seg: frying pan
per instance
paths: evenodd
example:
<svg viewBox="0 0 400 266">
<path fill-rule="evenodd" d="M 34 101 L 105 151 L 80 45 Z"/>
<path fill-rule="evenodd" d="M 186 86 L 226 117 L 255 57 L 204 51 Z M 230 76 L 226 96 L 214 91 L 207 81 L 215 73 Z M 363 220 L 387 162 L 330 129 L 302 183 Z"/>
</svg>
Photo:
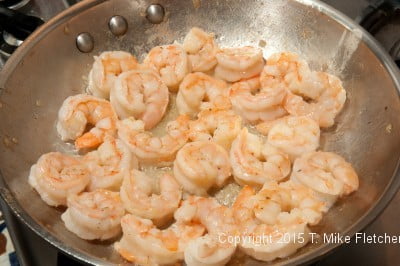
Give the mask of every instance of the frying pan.
<svg viewBox="0 0 400 266">
<path fill-rule="evenodd" d="M 88 0 L 80 3 L 62 13 L 44 25 L 26 40 L 7 62 L 0 77 L 0 135 L 1 196 L 17 217 L 40 236 L 63 252 L 89 264 L 115 264 L 124 262 L 108 242 L 84 241 L 67 231 L 60 219 L 63 209 L 53 208 L 46 205 L 28 184 L 27 179 L 30 167 L 41 154 L 55 150 L 65 152 L 73 150 L 69 145 L 61 142 L 55 129 L 58 108 L 67 96 L 83 92 L 94 55 L 106 50 L 128 50 L 141 58 L 149 49 L 157 45 L 181 41 L 190 28 L 197 26 L 216 34 L 218 43 L 222 46 L 241 46 L 245 45 L 262 46 L 266 57 L 272 53 L 286 50 L 299 53 L 310 63 L 313 69 L 325 71 L 337 75 L 343 80 L 348 99 L 334 127 L 323 131 L 321 139 L 321 149 L 339 153 L 352 163 L 360 176 L 360 189 L 336 204 L 313 231 L 319 233 L 338 233 L 350 236 L 361 230 L 381 212 L 396 192 L 400 182 L 397 170 L 400 154 L 400 107 L 399 96 L 400 80 L 397 68 L 388 56 L 370 35 L 339 12 L 320 2 L 307 0 L 262 1 L 258 0 L 135 0 Z M 340 243 L 325 243 L 320 240 L 308 245 L 290 257 L 276 262 L 283 264 L 301 264 L 315 260 L 333 250 Z M 113 15 L 122 15 L 128 23 L 128 31 L 122 37 L 111 34 L 108 24 Z M 75 38 L 82 32 L 90 33 L 94 45 L 92 50 L 86 45 L 86 53 L 78 51 Z M 165 18 L 158 12 L 162 9 L 150 9 L 150 13 L 146 13 L 147 7 L 157 2 L 164 8 Z M 249 265 L 262 264 L 249 259 Z"/>
</svg>

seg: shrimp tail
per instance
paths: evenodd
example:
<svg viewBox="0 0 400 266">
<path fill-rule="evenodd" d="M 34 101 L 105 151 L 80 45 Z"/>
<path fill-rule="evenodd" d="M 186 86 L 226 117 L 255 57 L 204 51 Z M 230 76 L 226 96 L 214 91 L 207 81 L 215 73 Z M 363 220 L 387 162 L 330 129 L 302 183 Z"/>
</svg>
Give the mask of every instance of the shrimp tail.
<svg viewBox="0 0 400 266">
<path fill-rule="evenodd" d="M 100 137 L 91 132 L 87 132 L 80 137 L 76 139 L 75 144 L 76 148 L 80 149 L 89 148 L 97 148 L 103 141 L 104 140 Z"/>
</svg>

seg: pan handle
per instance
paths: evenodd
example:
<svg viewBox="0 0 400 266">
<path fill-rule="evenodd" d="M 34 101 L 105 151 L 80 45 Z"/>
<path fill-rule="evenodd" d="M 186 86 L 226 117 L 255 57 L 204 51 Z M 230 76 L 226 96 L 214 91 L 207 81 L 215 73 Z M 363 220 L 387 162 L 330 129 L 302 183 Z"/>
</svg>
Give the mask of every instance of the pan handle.
<svg viewBox="0 0 400 266">
<path fill-rule="evenodd" d="M 45 22 L 37 17 L 26 15 L 20 12 L 7 8 L 4 4 L 0 3 L 0 27 L 7 32 L 11 34 L 15 37 L 20 40 L 24 40 L 34 31 L 41 25 Z"/>
</svg>

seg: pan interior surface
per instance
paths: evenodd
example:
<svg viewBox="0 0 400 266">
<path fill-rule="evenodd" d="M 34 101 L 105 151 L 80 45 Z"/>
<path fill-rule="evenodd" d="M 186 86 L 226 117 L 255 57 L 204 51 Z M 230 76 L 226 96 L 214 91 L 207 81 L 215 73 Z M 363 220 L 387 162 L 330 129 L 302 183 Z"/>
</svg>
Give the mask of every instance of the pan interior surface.
<svg viewBox="0 0 400 266">
<path fill-rule="evenodd" d="M 67 253 L 93 264 L 112 264 L 125 262 L 113 249 L 111 242 L 83 241 L 65 229 L 60 217 L 63 209 L 48 207 L 27 182 L 30 166 L 35 163 L 41 154 L 53 151 L 69 152 L 73 148 L 59 139 L 55 127 L 58 110 L 66 96 L 84 92 L 87 84 L 86 78 L 93 61 L 93 56 L 107 50 L 123 50 L 131 52 L 140 58 L 154 46 L 183 40 L 186 33 L 195 26 L 216 34 L 216 38 L 221 47 L 250 45 L 263 47 L 265 58 L 274 52 L 289 51 L 298 53 L 309 62 L 314 70 L 326 71 L 341 78 L 347 93 L 347 101 L 334 127 L 322 132 L 321 149 L 338 153 L 352 163 L 360 177 L 360 187 L 358 191 L 338 202 L 312 231 L 318 233 L 353 233 L 385 193 L 395 178 L 400 152 L 400 105 L 396 83 L 386 65 L 365 42 L 365 34 L 357 28 L 346 27 L 330 16 L 324 7 L 308 1 L 300 2 L 287 0 L 281 1 L 200 0 L 196 1 L 166 0 L 157 2 L 164 6 L 166 13 L 164 21 L 159 24 L 152 24 L 147 20 L 145 11 L 151 1 L 114 0 L 110 1 L 85 1 L 47 25 L 25 44 L 11 59 L 4 72 L 1 82 L 0 132 L 2 140 L 0 146 L 0 167 L 4 181 L 27 218 L 25 222 L 36 225 L 40 234 Z M 320 255 L 331 249 L 322 241 L 315 241 L 280 263 L 298 263 Z M 129 28 L 125 36 L 116 37 L 109 31 L 108 22 L 113 15 L 121 15 L 127 19 Z M 75 37 L 82 32 L 89 32 L 94 38 L 94 50 L 87 54 L 79 52 L 75 44 Z M 249 260 L 250 265 L 256 265 L 260 263 Z"/>
</svg>

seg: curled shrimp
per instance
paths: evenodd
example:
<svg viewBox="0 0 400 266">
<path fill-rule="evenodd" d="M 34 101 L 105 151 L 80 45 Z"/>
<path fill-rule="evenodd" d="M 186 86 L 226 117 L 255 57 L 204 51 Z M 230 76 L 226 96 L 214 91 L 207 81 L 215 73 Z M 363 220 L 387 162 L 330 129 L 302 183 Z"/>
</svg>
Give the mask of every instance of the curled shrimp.
<svg viewBox="0 0 400 266">
<path fill-rule="evenodd" d="M 320 72 L 319 76 L 322 81 L 324 89 L 318 98 L 308 101 L 301 96 L 292 93 L 288 93 L 284 105 L 285 109 L 292 115 L 300 116 L 304 115 L 312 118 L 317 121 L 320 127 L 329 127 L 335 124 L 335 117 L 339 114 L 343 107 L 346 100 L 346 93 L 339 78 L 329 74 Z"/>
<path fill-rule="evenodd" d="M 214 236 L 222 233 L 233 236 L 239 234 L 238 227 L 234 220 L 232 209 L 222 205 L 218 203 L 216 199 L 208 197 L 209 198 L 194 196 L 190 196 L 185 200 L 184 200 L 178 210 L 175 212 L 174 217 L 176 221 L 186 223 L 199 223 L 203 225 L 207 230 L 208 234 Z"/>
<path fill-rule="evenodd" d="M 123 217 L 121 221 L 123 235 L 120 241 L 115 243 L 114 247 L 119 254 L 127 260 L 142 265 L 170 265 L 182 261 L 184 257 L 184 252 L 190 240 L 198 238 L 204 234 L 205 229 L 202 225 L 193 223 L 189 224 L 177 222 L 165 229 L 161 230 L 154 226 L 151 220 L 140 218 L 134 215 L 128 214 Z"/>
<path fill-rule="evenodd" d="M 88 168 L 90 177 L 90 182 L 88 186 L 88 190 L 91 191 L 98 189 L 105 189 L 115 191 L 119 191 L 124 177 L 129 174 L 129 171 L 133 168 L 138 168 L 138 163 L 136 158 L 122 141 L 109 136 L 107 136 L 104 141 L 97 150 L 87 153 L 83 159 Z"/>
<path fill-rule="evenodd" d="M 136 58 L 129 53 L 121 51 L 108 51 L 102 53 L 98 56 L 95 56 L 93 65 L 88 77 L 89 84 L 88 87 L 88 91 L 95 96 L 101 98 L 108 99 L 111 89 L 114 85 L 115 80 L 118 76 L 120 74 L 126 71 L 131 70 L 136 68 L 138 64 Z"/>
<path fill-rule="evenodd" d="M 204 32 L 201 28 L 193 27 L 188 33 L 185 38 L 183 43 L 183 47 L 187 54 L 188 54 L 188 58 L 191 65 L 191 70 L 194 72 L 206 72 L 210 70 L 217 64 L 216 55 L 218 51 L 218 47 L 214 40 L 214 34 Z"/>
<path fill-rule="evenodd" d="M 164 175 L 159 178 L 160 195 L 155 194 L 155 180 L 144 173 L 140 171 L 133 169 L 124 179 L 123 183 L 120 190 L 121 198 L 125 208 L 129 212 L 143 218 L 150 219 L 158 225 L 161 225 L 168 221 L 173 215 L 174 211 L 178 208 L 181 198 L 181 191 L 179 185 L 171 175 L 167 174 Z"/>
<path fill-rule="evenodd" d="M 275 148 L 271 145 L 265 142 L 259 137 L 248 132 L 247 128 L 243 128 L 241 132 L 232 144 L 230 152 L 230 160 L 232 167 L 235 180 L 240 184 L 245 185 L 245 184 L 259 187 L 269 180 L 274 180 L 278 181 L 288 176 L 291 170 L 291 164 L 289 156 Z"/>
<path fill-rule="evenodd" d="M 168 87 L 171 92 L 176 92 L 181 82 L 185 76 L 190 70 L 187 55 L 183 48 L 178 44 L 174 44 L 172 45 L 158 46 L 151 49 L 144 61 L 144 65 L 152 67 L 160 74 L 162 80 Z"/>
<path fill-rule="evenodd" d="M 235 82 L 244 79 L 250 78 L 259 75 L 262 70 L 264 66 L 264 62 L 261 50 L 255 47 L 245 46 L 246 47 L 232 48 L 224 48 L 219 51 L 216 56 L 218 63 L 215 69 L 215 73 L 216 77 L 223 79 L 229 82 Z"/>
<path fill-rule="evenodd" d="M 78 195 L 72 195 L 68 197 L 67 204 L 68 208 L 61 216 L 61 218 L 64 222 L 67 229 L 83 239 L 90 240 L 98 239 L 103 240 L 112 238 L 120 234 L 121 230 L 120 222 L 125 212 L 120 199 L 118 192 L 113 192 L 101 189 L 90 192 L 84 192 Z"/>
<path fill-rule="evenodd" d="M 141 69 L 139 70 L 134 70 L 122 73 L 118 77 L 113 88 L 111 90 L 110 97 L 110 101 L 120 119 L 124 119 L 132 116 L 136 119 L 142 120 L 145 124 L 145 129 L 147 130 L 153 128 L 163 117 L 166 111 L 169 100 L 169 92 L 167 87 L 161 80 L 158 74 L 153 69 Z"/>
<path fill-rule="evenodd" d="M 105 100 L 97 98 L 93 96 L 82 94 L 78 94 L 67 98 L 63 103 L 59 111 L 58 115 L 57 130 L 63 141 L 71 140 L 75 140 L 75 145 L 78 149 L 87 148 L 94 148 L 98 146 L 103 142 L 106 135 L 114 136 L 116 133 L 116 127 L 117 115 L 109 102 Z M 85 131 L 89 124 L 94 127 L 85 133 Z"/>
<path fill-rule="evenodd" d="M 229 237 L 239 236 L 240 233 L 233 217 L 233 213 L 232 209 L 221 205 L 213 198 L 206 198 L 192 196 L 185 200 L 175 214 L 175 220 L 187 223 L 193 222 L 202 224 L 207 230 L 207 235 L 200 238 L 196 238 L 189 242 L 188 246 L 185 250 L 185 263 L 188 265 L 224 265 L 229 261 L 236 249 L 236 245 L 225 240 Z"/>
<path fill-rule="evenodd" d="M 230 89 L 229 96 L 232 103 L 232 106 L 236 113 L 242 116 L 247 121 L 253 124 L 261 122 L 274 120 L 287 114 L 286 110 L 283 107 L 283 101 L 287 91 L 282 87 L 278 87 L 273 90 L 268 89 L 268 90 L 261 88 L 260 80 L 258 76 L 256 77 L 240 81 L 233 84 Z"/>
<path fill-rule="evenodd" d="M 227 152 L 224 148 L 213 142 L 207 141 L 198 141 L 185 144 L 178 152 L 174 164 L 174 168 L 173 168 L 175 177 L 184 189 L 189 192 L 198 195 L 207 195 L 208 190 L 213 187 L 217 188 L 222 186 L 231 175 L 231 169 L 229 161 L 229 156 Z"/>
<path fill-rule="evenodd" d="M 325 152 L 319 151 L 317 152 L 309 152 L 304 154 L 295 160 L 292 173 L 290 178 L 295 182 L 302 184 L 314 190 L 319 197 L 330 207 L 336 200 L 339 197 L 347 195 L 358 189 L 359 185 L 359 180 L 357 174 L 351 164 L 347 162 L 340 155 L 330 152 Z"/>
<path fill-rule="evenodd" d="M 319 145 L 320 133 L 320 129 L 317 123 L 311 118 L 304 116 L 287 116 L 271 122 L 265 122 L 257 125 L 257 130 L 264 134 L 269 136 L 267 138 L 268 143 L 286 153 L 293 159 L 306 152 L 313 151 L 317 149 Z"/>
<path fill-rule="evenodd" d="M 78 158 L 62 154 L 58 152 L 51 152 L 41 156 L 36 163 L 31 168 L 29 176 L 29 183 L 39 194 L 44 202 L 51 206 L 67 205 L 67 196 L 79 193 L 84 190 L 90 180 L 89 177 L 89 173 L 87 168 L 80 158 Z"/>
<path fill-rule="evenodd" d="M 196 238 L 190 241 L 187 246 L 184 252 L 184 258 L 186 266 L 222 266 L 227 264 L 230 260 L 237 248 L 233 245 L 221 245 L 218 239 L 207 234 L 207 235 Z"/>
<path fill-rule="evenodd" d="M 190 131 L 189 136 L 190 140 L 195 141 L 199 141 L 212 140 L 226 149 L 229 150 L 232 142 L 236 137 L 239 133 L 242 127 L 242 121 L 241 117 L 235 114 L 232 110 L 222 109 L 212 109 L 210 110 L 205 110 L 201 111 L 198 115 L 198 119 L 190 122 Z"/>
<path fill-rule="evenodd" d="M 235 221 L 238 225 L 241 232 L 241 240 L 238 247 L 246 254 L 258 260 L 265 261 L 271 261 L 277 258 L 284 258 L 294 253 L 309 242 L 310 238 L 309 230 L 306 223 L 302 221 L 294 221 L 291 223 L 270 225 L 263 222 L 256 217 L 255 212 L 256 202 L 255 198 L 256 193 L 254 189 L 246 185 L 240 192 L 233 206 L 233 214 Z M 267 239 L 264 241 L 254 241 L 255 237 L 259 237 L 262 239 Z"/>
<path fill-rule="evenodd" d="M 223 109 L 232 107 L 228 95 L 228 85 L 222 80 L 217 79 L 199 72 L 195 73 L 191 73 L 185 76 L 185 77 L 180 85 L 176 101 L 178 110 L 180 114 L 187 114 L 193 117 L 193 116 L 197 115 L 200 110 L 215 108 L 219 108 Z"/>
<path fill-rule="evenodd" d="M 118 133 L 119 138 L 127 145 L 136 156 L 140 164 L 151 164 L 161 166 L 167 166 L 172 164 L 178 151 L 188 140 L 188 127 L 189 117 L 185 115 L 181 115 L 175 120 L 168 123 L 166 129 L 166 135 L 159 137 L 155 137 L 149 132 L 145 131 L 145 127 L 143 121 L 130 118 L 125 119 L 117 123 Z"/>
<path fill-rule="evenodd" d="M 262 53 L 261 49 L 249 46 L 243 46 L 245 47 L 231 48 L 223 48 L 217 55 L 218 64 L 222 67 L 229 69 L 236 70 L 241 70 L 243 71 L 263 61 Z"/>
<path fill-rule="evenodd" d="M 269 225 L 280 224 L 290 224 L 296 222 L 300 223 L 304 222 L 310 225 L 317 225 L 322 218 L 322 215 L 328 210 L 328 206 L 316 197 L 314 192 L 310 189 L 302 185 L 289 181 L 278 184 L 277 182 L 272 181 L 270 182 L 266 182 L 260 191 L 256 195 L 254 198 L 255 202 L 254 213 L 259 220 Z"/>
<path fill-rule="evenodd" d="M 296 54 L 287 52 L 273 54 L 269 57 L 261 74 L 260 79 L 262 86 L 271 90 L 284 88 L 293 93 L 309 99 L 317 99 L 323 90 L 323 86 L 317 72 L 314 72 L 310 70 L 307 63 Z"/>
</svg>

